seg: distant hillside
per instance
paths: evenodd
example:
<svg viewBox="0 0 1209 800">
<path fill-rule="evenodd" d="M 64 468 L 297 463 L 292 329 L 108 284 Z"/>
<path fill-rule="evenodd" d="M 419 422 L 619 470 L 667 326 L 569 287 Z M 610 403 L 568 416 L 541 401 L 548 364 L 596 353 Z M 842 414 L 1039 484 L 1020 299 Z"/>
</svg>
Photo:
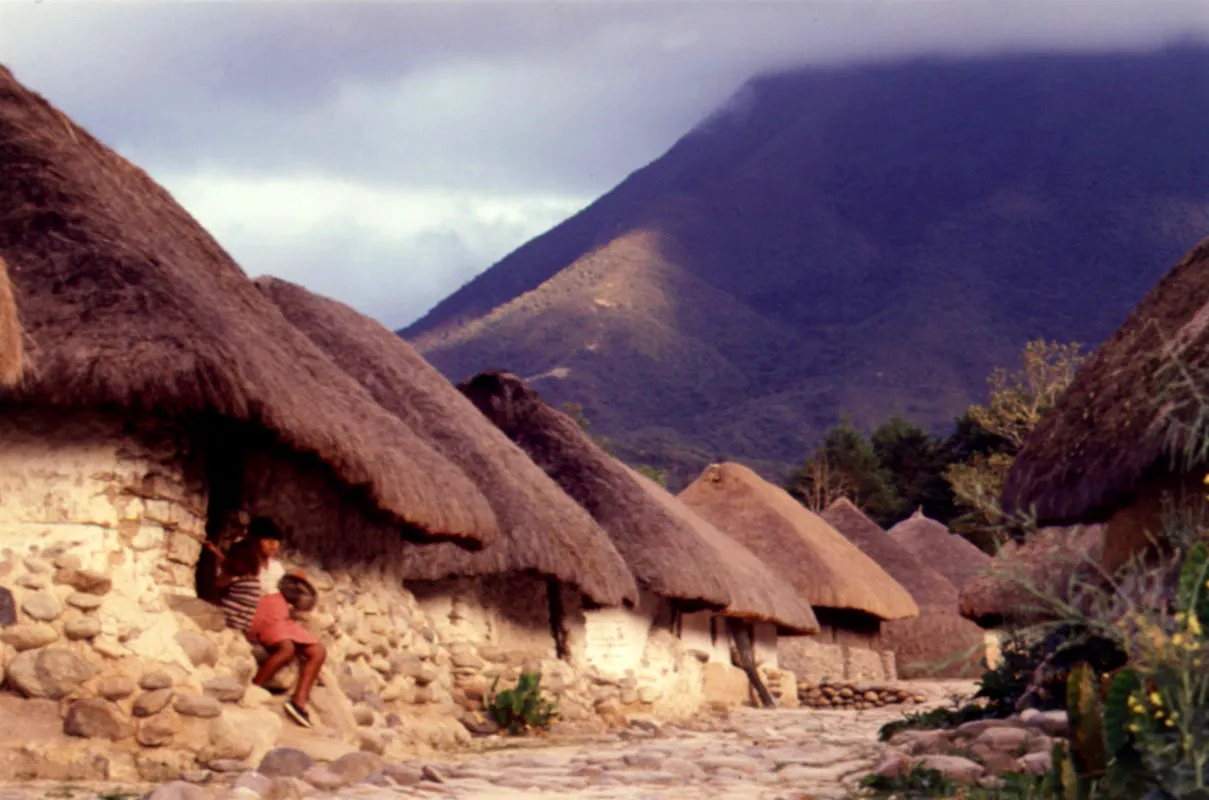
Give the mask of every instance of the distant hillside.
<svg viewBox="0 0 1209 800">
<path fill-rule="evenodd" d="M 508 255 L 403 332 L 446 375 L 457 380 L 485 368 L 506 368 L 528 378 L 549 400 L 581 402 L 596 431 L 612 437 L 621 455 L 687 473 L 720 456 L 760 462 L 766 473 L 798 459 L 843 412 L 868 425 L 898 410 L 923 423 L 941 425 L 982 395 L 989 370 L 1013 360 L 1026 340 L 1039 336 L 1097 344 L 1115 328 L 1149 287 L 1209 226 L 1209 48 L 1183 46 L 1148 54 L 1018 56 L 969 61 L 927 60 L 832 70 L 805 69 L 757 78 L 667 152 L 580 213 Z"/>
</svg>

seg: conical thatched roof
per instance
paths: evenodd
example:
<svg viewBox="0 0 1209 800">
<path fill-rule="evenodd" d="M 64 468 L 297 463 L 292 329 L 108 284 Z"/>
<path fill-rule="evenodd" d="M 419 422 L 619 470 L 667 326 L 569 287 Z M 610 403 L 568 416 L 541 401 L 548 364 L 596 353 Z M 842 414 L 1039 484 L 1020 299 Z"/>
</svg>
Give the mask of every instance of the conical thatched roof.
<svg viewBox="0 0 1209 800">
<path fill-rule="evenodd" d="M 1095 580 L 1100 576 L 1097 567 L 1103 542 L 1103 528 L 1098 525 L 1042 528 L 1022 546 L 1009 542 L 992 561 L 984 575 L 969 583 L 961 593 L 960 608 L 962 614 L 986 627 L 997 627 L 1003 624 L 1028 625 L 1053 616 L 1053 606 L 1033 590 L 1038 590 L 1063 602 L 1078 601 L 1071 595 L 1072 581 Z"/>
<path fill-rule="evenodd" d="M 712 465 L 678 496 L 690 508 L 751 551 L 816 608 L 852 609 L 887 620 L 909 618 L 919 613 L 909 593 L 872 560 L 820 518 L 808 510 L 780 488 L 764 480 L 744 465 L 728 463 Z"/>
<path fill-rule="evenodd" d="M 889 535 L 846 498 L 840 498 L 823 512 L 821 517 L 876 562 L 910 593 L 920 607 L 930 606 L 957 609 L 958 593 L 954 585 L 935 569 L 926 565 Z"/>
<path fill-rule="evenodd" d="M 463 393 L 565 491 L 589 512 L 610 536 L 642 588 L 662 597 L 680 600 L 687 609 L 698 607 L 727 609 L 746 616 L 764 617 L 786 628 L 806 631 L 817 629 L 817 624 L 805 603 L 785 608 L 745 608 L 749 595 L 736 596 L 735 581 L 750 580 L 751 576 L 735 569 L 718 549 L 707 544 L 701 530 L 709 525 L 693 515 L 665 491 L 652 492 L 651 487 L 636 479 L 633 472 L 599 448 L 573 419 L 547 405 L 518 378 L 505 372 L 484 373 L 458 386 Z"/>
<path fill-rule="evenodd" d="M 910 552 L 923 563 L 932 567 L 957 588 L 959 592 L 972 580 L 983 574 L 991 560 L 989 556 L 961 536 L 952 534 L 944 524 L 923 515 L 922 511 L 918 511 L 909 518 L 898 523 L 888 531 L 889 536 Z"/>
<path fill-rule="evenodd" d="M 389 515 L 432 533 L 459 536 L 471 542 L 493 539 L 497 525 L 490 506 L 468 478 L 395 417 L 381 409 L 359 385 L 341 371 L 262 296 L 222 248 L 151 177 L 104 146 L 0 67 L 0 256 L 5 259 L 19 305 L 33 367 L 11 399 L 74 408 L 121 408 L 184 420 L 216 416 L 268 432 L 294 452 L 317 457 L 334 478 Z"/>
<path fill-rule="evenodd" d="M 500 524 L 500 537 L 491 545 L 473 554 L 450 543 L 408 548 L 401 555 L 402 576 L 418 580 L 436 580 L 452 575 L 478 575 L 531 570 L 578 587 L 598 603 L 611 606 L 638 599 L 634 580 L 612 542 L 594 520 L 407 343 L 379 323 L 338 302 L 315 295 L 300 286 L 274 278 L 258 278 L 256 284 L 300 330 L 387 409 L 420 434 L 475 481 L 491 503 Z"/>
<path fill-rule="evenodd" d="M 1200 242 L 1150 291 L 1117 332 L 1089 357 L 1053 409 L 1044 415 L 1017 456 L 1004 488 L 1003 502 L 1007 509 L 1027 510 L 1034 504 L 1041 524 L 1060 524 L 1103 521 L 1124 502 L 1147 470 L 1161 460 L 1165 466 L 1170 451 L 1178 452 L 1188 435 L 1204 436 L 1189 425 L 1202 409 L 1200 399 L 1209 388 L 1209 238 Z"/>
<path fill-rule="evenodd" d="M 627 471 L 652 497 L 665 506 L 678 518 L 692 527 L 703 543 L 726 568 L 727 587 L 732 599 L 724 611 L 729 616 L 759 621 L 775 621 L 800 633 L 817 633 L 819 626 L 810 604 L 751 551 L 736 540 L 710 523 L 653 481 L 627 467 Z"/>
<path fill-rule="evenodd" d="M 20 377 L 23 365 L 23 351 L 20 321 L 5 261 L 0 257 L 0 386 L 10 386 Z"/>
<path fill-rule="evenodd" d="M 973 677 L 981 672 L 980 660 L 983 654 L 984 638 L 978 626 L 958 615 L 958 593 L 956 587 L 939 572 L 924 563 L 891 537 L 847 499 L 841 498 L 824 511 L 822 517 L 879 564 L 910 592 L 920 609 L 919 618 L 888 623 L 882 627 L 883 643 L 896 653 L 899 676 L 905 679 L 931 677 Z"/>
</svg>

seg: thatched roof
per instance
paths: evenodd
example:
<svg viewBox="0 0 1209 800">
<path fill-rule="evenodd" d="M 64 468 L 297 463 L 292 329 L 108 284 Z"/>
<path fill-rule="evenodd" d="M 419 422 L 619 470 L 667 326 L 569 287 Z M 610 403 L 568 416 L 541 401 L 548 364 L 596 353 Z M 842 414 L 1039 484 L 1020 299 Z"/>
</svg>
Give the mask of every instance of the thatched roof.
<svg viewBox="0 0 1209 800">
<path fill-rule="evenodd" d="M 178 418 L 220 417 L 267 431 L 295 452 L 318 457 L 342 484 L 355 488 L 378 509 L 430 533 L 463 537 L 470 542 L 491 540 L 497 528 L 491 508 L 469 479 L 394 416 L 381 409 L 362 387 L 342 372 L 262 296 L 218 243 L 147 174 L 111 151 L 0 67 L 0 257 L 5 258 L 21 312 L 32 369 L 8 398 L 16 402 L 113 409 Z M 400 526 L 400 532 L 422 537 L 421 530 Z"/>
<path fill-rule="evenodd" d="M 21 325 L 5 261 L 0 256 L 0 386 L 11 386 L 20 377 L 23 366 L 23 350 Z"/>
<path fill-rule="evenodd" d="M 1002 493 L 1005 509 L 1026 511 L 1034 504 L 1041 524 L 1063 524 L 1104 521 L 1127 500 L 1143 475 L 1158 461 L 1166 462 L 1169 452 L 1178 452 L 1189 434 L 1204 437 L 1189 425 L 1201 410 L 1199 398 L 1209 389 L 1209 237 L 1195 246 L 1146 296 L 1120 327 L 1084 364 L 1069 387 L 1036 426 L 1015 461 Z"/>
<path fill-rule="evenodd" d="M 654 498 L 685 523 L 702 539 L 702 547 L 713 551 L 711 556 L 724 565 L 728 590 L 732 598 L 723 612 L 728 616 L 756 621 L 774 622 L 797 633 L 818 633 L 819 625 L 810 604 L 748 548 L 704 519 L 653 481 L 627 467 L 627 471 Z"/>
<path fill-rule="evenodd" d="M 889 536 L 910 552 L 923 563 L 932 567 L 957 588 L 959 592 L 972 580 L 983 574 L 991 560 L 989 556 L 963 537 L 950 532 L 946 526 L 923 515 L 922 511 L 917 511 L 909 518 L 898 523 L 888 531 Z"/>
<path fill-rule="evenodd" d="M 379 323 L 338 302 L 318 296 L 297 285 L 276 278 L 259 278 L 254 283 L 297 327 L 346 372 L 366 388 L 376 401 L 422 436 L 473 479 L 490 502 L 501 527 L 499 539 L 474 554 L 450 543 L 408 548 L 401 555 L 402 576 L 418 580 L 435 580 L 454 575 L 479 575 L 530 570 L 578 587 L 598 603 L 613 606 L 638 599 L 634 579 L 610 539 L 593 519 L 406 342 Z"/>
<path fill-rule="evenodd" d="M 973 623 L 958 616 L 958 590 L 944 575 L 924 563 L 883 530 L 847 499 L 843 497 L 822 513 L 823 518 L 874 560 L 910 592 L 921 610 L 918 618 L 887 623 L 882 629 L 883 643 L 895 652 L 900 678 L 951 677 L 972 677 L 980 673 L 979 661 L 984 643 L 981 630 Z"/>
<path fill-rule="evenodd" d="M 669 493 L 653 492 L 626 467 L 603 451 L 571 418 L 546 404 L 516 376 L 498 371 L 477 375 L 458 388 L 498 427 L 603 527 L 623 556 L 640 587 L 662 597 L 679 600 L 685 609 L 701 607 L 721 610 L 746 601 L 734 595 L 735 570 L 716 549 L 705 544 L 701 530 L 709 525 L 690 515 Z M 812 616 L 787 607 L 787 619 L 771 619 L 784 627 L 810 630 L 817 626 Z"/>
<path fill-rule="evenodd" d="M 920 607 L 934 606 L 957 609 L 958 591 L 951 582 L 936 570 L 926 565 L 889 535 L 846 498 L 840 498 L 823 512 L 821 517 L 876 562 L 910 593 Z"/>
<path fill-rule="evenodd" d="M 755 554 L 800 595 L 817 608 L 851 609 L 888 620 L 914 617 L 919 611 L 909 593 L 878 565 L 816 515 L 797 502 L 782 489 L 764 480 L 744 465 L 727 463 L 711 465 L 678 496 L 686 505 Z"/>
<path fill-rule="evenodd" d="M 993 560 L 985 574 L 968 584 L 961 593 L 960 610 L 963 615 L 987 627 L 997 627 L 1004 623 L 1022 625 L 1033 624 L 1052 615 L 1052 605 L 1033 591 L 1038 590 L 1063 602 L 1075 600 L 1071 595 L 1072 581 L 1099 578 L 1097 567 L 1103 542 L 1103 528 L 1099 525 L 1043 528 L 1023 545 L 1008 543 Z"/>
</svg>

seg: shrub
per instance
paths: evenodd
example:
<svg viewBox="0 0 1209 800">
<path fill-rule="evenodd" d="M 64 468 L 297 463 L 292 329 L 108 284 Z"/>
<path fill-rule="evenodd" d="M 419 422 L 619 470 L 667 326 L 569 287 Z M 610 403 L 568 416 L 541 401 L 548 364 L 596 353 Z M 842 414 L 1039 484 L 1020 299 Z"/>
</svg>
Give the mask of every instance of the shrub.
<svg viewBox="0 0 1209 800">
<path fill-rule="evenodd" d="M 556 704 L 547 701 L 541 697 L 540 675 L 536 673 L 524 672 L 519 677 L 516 687 L 496 693 L 499 679 L 493 684 L 491 693 L 486 702 L 488 712 L 495 722 L 511 735 L 520 735 L 532 728 L 547 729 L 557 714 Z"/>
</svg>

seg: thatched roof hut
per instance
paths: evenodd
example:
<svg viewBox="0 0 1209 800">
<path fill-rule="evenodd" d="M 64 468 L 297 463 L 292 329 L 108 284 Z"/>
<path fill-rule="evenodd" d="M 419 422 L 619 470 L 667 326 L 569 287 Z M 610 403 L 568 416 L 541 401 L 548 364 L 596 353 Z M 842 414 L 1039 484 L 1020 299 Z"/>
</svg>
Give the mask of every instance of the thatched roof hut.
<svg viewBox="0 0 1209 800">
<path fill-rule="evenodd" d="M 921 562 L 934 568 L 960 591 L 970 582 L 984 573 L 991 561 L 991 557 L 961 536 L 951 533 L 945 525 L 924 515 L 920 509 L 907 519 L 898 523 L 888 531 L 890 537 L 914 555 Z"/>
<path fill-rule="evenodd" d="M 921 610 L 918 618 L 889 623 L 883 627 L 883 642 L 896 653 L 900 678 L 910 678 L 931 676 L 972 677 L 980 672 L 985 638 L 978 626 L 958 615 L 959 594 L 955 586 L 939 572 L 924 563 L 891 537 L 847 499 L 843 497 L 825 510 L 822 517 L 875 561 L 910 592 Z"/>
<path fill-rule="evenodd" d="M 936 570 L 924 563 L 890 536 L 846 498 L 841 498 L 826 509 L 821 517 L 870 557 L 908 591 L 920 607 L 941 607 L 956 610 L 958 599 L 957 588 Z"/>
<path fill-rule="evenodd" d="M 124 409 L 141 416 L 189 421 L 221 419 L 264 433 L 292 452 L 317 460 L 340 484 L 402 524 L 393 531 L 421 538 L 433 533 L 459 537 L 471 543 L 493 540 L 497 526 L 491 507 L 469 479 L 338 368 L 261 295 L 220 245 L 147 174 L 111 151 L 0 67 L 0 256 L 5 259 L 21 313 L 33 369 L 8 401 L 76 409 Z"/>
<path fill-rule="evenodd" d="M 984 574 L 969 583 L 960 594 L 960 610 L 962 615 L 989 629 L 1005 625 L 1030 625 L 1054 616 L 1052 603 L 1039 596 L 1037 591 L 1065 603 L 1078 602 L 1072 591 L 1080 581 L 1097 580 L 1100 576 L 1097 566 L 1103 539 L 1101 525 L 1064 527 L 1052 527 L 1039 530 L 1023 545 L 1008 543 L 991 562 Z"/>
<path fill-rule="evenodd" d="M 651 497 L 664 506 L 676 517 L 692 528 L 702 541 L 726 567 L 727 586 L 731 599 L 724 611 L 727 616 L 762 622 L 772 622 L 799 633 L 813 633 L 819 630 L 818 622 L 809 603 L 747 547 L 700 516 L 652 480 L 626 467 L 631 476 L 642 485 Z"/>
<path fill-rule="evenodd" d="M 744 465 L 725 463 L 710 466 L 678 496 L 690 508 L 751 551 L 816 608 L 848 609 L 886 620 L 910 618 L 919 613 L 911 595 L 877 564 L 816 515 L 797 502 L 782 489 L 764 480 Z"/>
<path fill-rule="evenodd" d="M 5 261 L 0 257 L 0 386 L 10 386 L 20 377 L 23 366 L 23 350 L 21 325 Z"/>
<path fill-rule="evenodd" d="M 1165 467 L 1172 452 L 1178 453 L 1192 436 L 1195 442 L 1204 436 L 1196 422 L 1209 380 L 1209 237 L 1195 246 L 1148 294 L 1113 335 L 1084 363 L 1070 386 L 1037 425 L 1016 458 L 1003 492 L 1004 507 L 1010 510 L 1035 508 L 1041 525 L 1103 522 L 1125 504 L 1147 472 L 1157 465 Z"/>
<path fill-rule="evenodd" d="M 738 569 L 730 559 L 734 551 L 724 551 L 710 544 L 709 526 L 663 490 L 637 479 L 635 473 L 600 449 L 573 419 L 544 403 L 537 394 L 511 373 L 492 372 L 479 375 L 461 384 L 458 388 L 497 426 L 602 526 L 622 554 L 642 589 L 677 602 L 684 611 L 710 608 L 773 622 L 788 630 L 811 631 L 818 626 L 807 604 L 775 599 L 772 580 L 749 563 L 750 571 Z M 764 598 L 743 584 L 763 585 Z"/>
<path fill-rule="evenodd" d="M 449 543 L 407 549 L 400 554 L 402 576 L 418 580 L 436 580 L 455 575 L 466 576 L 531 571 L 580 588 L 586 595 L 604 606 L 637 600 L 634 579 L 610 539 L 594 520 L 405 341 L 377 322 L 336 301 L 318 296 L 299 286 L 276 278 L 257 278 L 257 287 L 281 309 L 285 317 L 370 393 L 377 402 L 412 428 L 473 479 L 491 504 L 500 525 L 500 537 L 491 545 L 473 553 Z"/>
</svg>

